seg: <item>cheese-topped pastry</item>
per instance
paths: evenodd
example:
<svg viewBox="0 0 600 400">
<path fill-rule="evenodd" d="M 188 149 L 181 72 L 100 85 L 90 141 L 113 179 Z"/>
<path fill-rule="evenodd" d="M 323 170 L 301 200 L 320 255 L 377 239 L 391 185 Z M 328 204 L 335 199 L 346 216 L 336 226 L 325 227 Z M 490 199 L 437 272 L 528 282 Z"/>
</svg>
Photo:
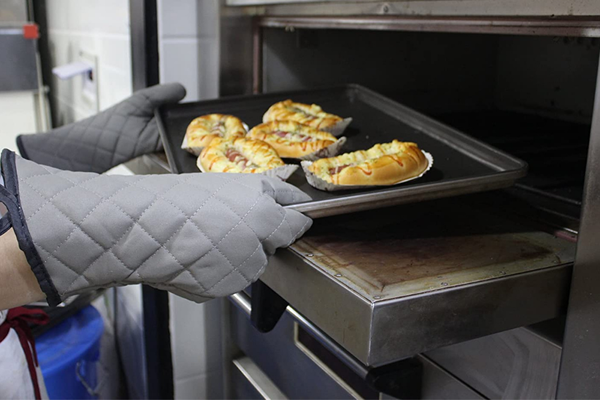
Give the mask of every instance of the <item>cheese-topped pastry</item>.
<svg viewBox="0 0 600 400">
<path fill-rule="evenodd" d="M 344 120 L 340 117 L 323 111 L 321 107 L 315 104 L 310 105 L 301 103 L 296 103 L 289 99 L 272 105 L 263 116 L 263 122 L 276 121 L 274 120 L 287 121 L 292 121 L 299 122 L 314 128 L 324 130 L 329 129 Z"/>
<path fill-rule="evenodd" d="M 232 139 L 245 136 L 247 132 L 241 120 L 235 116 L 220 114 L 210 114 L 195 118 L 189 125 L 186 131 L 186 137 L 184 141 L 184 148 L 188 149 L 201 148 L 206 147 L 213 139 L 218 138 Z"/>
<path fill-rule="evenodd" d="M 308 169 L 318 177 L 326 182 L 338 185 L 391 185 L 419 175 L 427 169 L 429 161 L 415 143 L 395 141 L 390 143 L 378 144 L 369 149 L 343 154 L 335 157 L 319 159 L 313 162 Z"/>
<path fill-rule="evenodd" d="M 208 172 L 258 173 L 286 165 L 270 145 L 263 141 L 245 138 L 239 138 L 231 140 L 216 138 L 206 147 L 202 151 L 197 161 L 198 167 L 202 170 Z"/>
<path fill-rule="evenodd" d="M 337 141 L 337 138 L 327 132 L 320 131 L 307 125 L 302 124 L 294 121 L 271 121 L 259 125 L 251 129 L 247 136 L 252 138 L 262 140 L 268 143 L 276 150 L 280 157 L 289 158 L 299 158 L 306 155 L 314 153 L 329 146 Z"/>
</svg>

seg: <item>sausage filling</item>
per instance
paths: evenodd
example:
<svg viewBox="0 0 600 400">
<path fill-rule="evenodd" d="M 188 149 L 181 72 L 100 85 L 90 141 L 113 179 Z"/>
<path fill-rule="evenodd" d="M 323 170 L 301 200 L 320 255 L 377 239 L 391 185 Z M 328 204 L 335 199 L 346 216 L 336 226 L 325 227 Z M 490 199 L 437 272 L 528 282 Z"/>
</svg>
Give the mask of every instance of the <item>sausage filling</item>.
<svg viewBox="0 0 600 400">
<path fill-rule="evenodd" d="M 225 132 L 225 125 L 223 121 L 217 121 L 213 126 L 211 130 L 211 134 L 216 134 L 222 137 Z"/>
<path fill-rule="evenodd" d="M 245 157 L 240 152 L 233 148 L 228 148 L 225 154 L 228 160 L 238 165 L 241 169 L 250 168 L 258 168 L 258 165 L 253 163 Z"/>
<path fill-rule="evenodd" d="M 339 173 L 344 169 L 352 165 L 353 164 L 344 164 L 346 165 L 336 166 L 338 167 L 333 167 L 329 169 L 329 173 L 330 175 L 334 175 Z"/>
</svg>

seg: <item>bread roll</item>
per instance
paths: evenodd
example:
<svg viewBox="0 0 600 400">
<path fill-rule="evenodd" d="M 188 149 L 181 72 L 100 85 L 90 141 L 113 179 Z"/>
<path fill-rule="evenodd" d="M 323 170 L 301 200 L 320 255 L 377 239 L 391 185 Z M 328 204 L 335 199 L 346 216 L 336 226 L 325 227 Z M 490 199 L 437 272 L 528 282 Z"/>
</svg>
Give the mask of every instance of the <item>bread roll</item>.
<svg viewBox="0 0 600 400">
<path fill-rule="evenodd" d="M 337 141 L 335 137 L 329 133 L 321 131 L 306 125 L 293 121 L 271 121 L 259 125 L 251 129 L 247 136 L 256 139 L 263 140 L 272 146 L 277 152 L 280 157 L 287 158 L 299 158 L 318 151 L 329 146 Z"/>
<path fill-rule="evenodd" d="M 309 168 L 311 172 L 326 182 L 338 185 L 391 185 L 419 175 L 428 168 L 428 160 L 415 143 L 395 141 L 390 143 L 378 144 L 369 149 L 343 154 L 335 157 L 316 160 Z"/>
<path fill-rule="evenodd" d="M 274 120 L 285 121 L 293 121 L 302 123 L 316 129 L 325 130 L 329 129 L 344 120 L 340 116 L 324 112 L 321 107 L 315 104 L 310 105 L 301 103 L 296 103 L 289 99 L 272 105 L 263 116 L 263 122 L 276 121 Z"/>
<path fill-rule="evenodd" d="M 234 116 L 221 114 L 210 114 L 195 118 L 189 125 L 186 131 L 186 149 L 203 148 L 207 146 L 213 139 L 218 138 L 232 139 L 246 136 L 246 129 L 241 120 Z"/>
<path fill-rule="evenodd" d="M 259 140 L 244 138 L 239 138 L 230 140 L 215 138 L 208 146 L 204 148 L 197 160 L 197 164 L 200 169 L 207 172 L 259 173 L 285 165 L 274 149 L 265 142 Z"/>
</svg>

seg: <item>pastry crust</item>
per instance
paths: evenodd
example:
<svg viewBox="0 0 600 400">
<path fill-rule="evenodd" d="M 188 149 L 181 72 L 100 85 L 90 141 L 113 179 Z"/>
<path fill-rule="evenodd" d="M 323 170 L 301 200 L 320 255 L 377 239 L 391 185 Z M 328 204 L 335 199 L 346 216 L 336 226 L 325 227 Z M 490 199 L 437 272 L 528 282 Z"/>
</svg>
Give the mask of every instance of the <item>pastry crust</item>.
<svg viewBox="0 0 600 400">
<path fill-rule="evenodd" d="M 324 112 L 321 107 L 315 104 L 310 105 L 301 103 L 296 103 L 289 99 L 272 105 L 263 116 L 263 122 L 276 121 L 274 120 L 287 121 L 296 121 L 317 129 L 329 129 L 344 120 L 336 115 Z"/>
<path fill-rule="evenodd" d="M 198 158 L 197 164 L 200 169 L 209 172 L 255 173 L 260 173 L 285 165 L 274 149 L 267 143 L 259 140 L 244 138 L 238 138 L 231 140 L 216 138 L 211 142 L 209 146 L 205 147 Z"/>
<path fill-rule="evenodd" d="M 248 134 L 249 137 L 267 142 L 276 150 L 280 157 L 287 158 L 299 158 L 318 151 L 329 146 L 337 141 L 335 137 L 329 133 L 321 131 L 306 125 L 293 121 L 271 121 L 259 125 L 252 128 Z"/>
<path fill-rule="evenodd" d="M 390 143 L 378 144 L 369 149 L 348 153 L 335 157 L 317 160 L 308 168 L 312 173 L 327 182 L 338 185 L 391 185 L 419 175 L 427 169 L 429 161 L 415 143 L 395 141 Z"/>
<path fill-rule="evenodd" d="M 244 137 L 246 134 L 246 130 L 241 120 L 235 116 L 220 114 L 208 114 L 194 119 L 189 125 L 186 131 L 187 148 L 202 148 L 207 146 L 213 139 L 218 138 L 233 139 L 239 137 Z"/>
</svg>

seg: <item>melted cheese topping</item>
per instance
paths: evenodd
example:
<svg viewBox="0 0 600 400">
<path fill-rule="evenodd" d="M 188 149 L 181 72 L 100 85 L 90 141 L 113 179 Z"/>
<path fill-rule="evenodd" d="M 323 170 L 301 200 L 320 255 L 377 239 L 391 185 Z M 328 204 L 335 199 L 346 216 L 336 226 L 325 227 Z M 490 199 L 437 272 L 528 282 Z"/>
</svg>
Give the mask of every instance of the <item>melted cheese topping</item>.
<svg viewBox="0 0 600 400">
<path fill-rule="evenodd" d="M 296 103 L 291 100 L 286 100 L 275 104 L 269 108 L 263 119 L 264 122 L 279 120 L 282 121 L 294 121 L 302 123 L 318 128 L 322 126 L 330 126 L 342 121 L 342 118 L 336 115 L 324 112 L 321 107 L 315 104 L 310 105 L 301 103 Z"/>
<path fill-rule="evenodd" d="M 249 133 L 250 136 L 256 137 L 260 136 L 262 140 L 269 142 L 273 141 L 281 143 L 297 143 L 314 142 L 322 140 L 328 141 L 331 144 L 338 140 L 334 136 L 327 132 L 321 131 L 298 122 L 292 121 L 271 121 L 259 125 L 253 128 Z"/>
<path fill-rule="evenodd" d="M 190 137 L 190 140 L 203 136 L 210 135 L 216 135 L 220 137 L 245 137 L 246 131 L 241 120 L 236 117 L 231 115 L 215 114 L 209 114 L 194 119 L 189 125 L 187 129 L 187 133 Z"/>
<path fill-rule="evenodd" d="M 203 166 L 210 172 L 258 173 L 285 165 L 274 149 L 266 143 L 259 140 L 240 138 L 233 140 L 226 140 L 217 138 L 210 143 L 202 152 L 200 156 Z"/>
<path fill-rule="evenodd" d="M 367 175 L 371 175 L 373 165 L 378 159 L 384 156 L 389 156 L 402 166 L 402 161 L 398 158 L 410 148 L 418 148 L 417 144 L 410 142 L 401 142 L 395 139 L 392 143 L 377 144 L 369 149 L 344 154 L 334 157 L 316 160 L 309 169 L 320 178 L 329 182 L 336 181 L 332 177 L 347 168 L 354 167 L 361 169 Z"/>
<path fill-rule="evenodd" d="M 262 140 L 272 145 L 281 157 L 294 158 L 298 158 L 322 150 L 335 143 L 338 140 L 328 132 L 324 132 L 304 124 L 293 121 L 271 121 L 259 125 L 250 130 L 248 136 L 257 139 Z"/>
</svg>

